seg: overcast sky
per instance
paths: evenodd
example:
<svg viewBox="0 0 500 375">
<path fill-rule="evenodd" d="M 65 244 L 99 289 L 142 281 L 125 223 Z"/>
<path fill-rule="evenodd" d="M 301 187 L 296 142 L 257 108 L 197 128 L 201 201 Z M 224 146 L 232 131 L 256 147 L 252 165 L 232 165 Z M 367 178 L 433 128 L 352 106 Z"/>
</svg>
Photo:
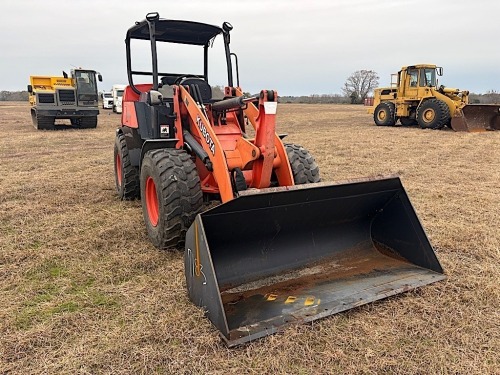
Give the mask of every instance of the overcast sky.
<svg viewBox="0 0 500 375">
<path fill-rule="evenodd" d="M 220 25 L 226 20 L 233 25 L 231 49 L 239 55 L 240 83 L 244 91 L 257 92 L 261 89 L 276 89 L 280 95 L 341 94 L 341 86 L 352 72 L 363 69 L 375 70 L 379 75 L 381 87 L 390 84 L 390 74 L 398 71 L 401 66 L 422 63 L 432 63 L 444 67 L 444 76 L 440 78 L 440 84 L 481 93 L 491 90 L 500 91 L 500 0 L 387 0 L 275 0 L 230 1 L 226 0 L 141 1 L 119 0 L 18 0 L 0 2 L 0 90 L 25 90 L 31 75 L 60 75 L 62 70 L 69 71 L 73 67 L 83 67 L 98 70 L 103 76 L 100 90 L 109 89 L 114 83 L 127 83 L 124 39 L 126 31 L 137 21 L 143 20 L 148 12 L 159 12 L 161 18 L 190 20 Z M 179 62 L 188 69 L 194 61 L 184 61 Z M 176 53 L 168 55 L 175 59 Z"/>
</svg>

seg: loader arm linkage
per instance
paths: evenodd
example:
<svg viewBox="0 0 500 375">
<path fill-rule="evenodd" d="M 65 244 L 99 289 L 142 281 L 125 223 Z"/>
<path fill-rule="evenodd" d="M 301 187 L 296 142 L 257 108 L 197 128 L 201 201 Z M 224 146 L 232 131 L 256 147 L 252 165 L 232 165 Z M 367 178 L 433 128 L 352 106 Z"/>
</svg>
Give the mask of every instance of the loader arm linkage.
<svg viewBox="0 0 500 375">
<path fill-rule="evenodd" d="M 181 114 L 188 118 L 189 130 L 208 155 L 213 166 L 211 173 L 217 185 L 221 200 L 224 203 L 234 198 L 234 188 L 230 177 L 232 171 L 238 168 L 242 171 L 249 188 L 266 188 L 270 186 L 273 169 L 275 169 L 278 181 L 281 186 L 293 186 L 293 177 L 283 145 L 276 133 L 276 119 L 277 95 L 275 91 L 267 90 L 262 90 L 258 99 L 258 108 L 250 102 L 246 104 L 245 111 L 255 130 L 255 139 L 246 139 L 241 136 L 241 128 L 236 117 L 227 115 L 227 124 L 221 125 L 215 123 L 216 114 L 212 111 L 210 105 L 205 106 L 195 100 L 187 88 L 179 85 L 173 100 L 179 103 Z M 234 134 L 230 135 L 231 128 Z M 236 92 L 241 94 L 241 90 Z"/>
</svg>

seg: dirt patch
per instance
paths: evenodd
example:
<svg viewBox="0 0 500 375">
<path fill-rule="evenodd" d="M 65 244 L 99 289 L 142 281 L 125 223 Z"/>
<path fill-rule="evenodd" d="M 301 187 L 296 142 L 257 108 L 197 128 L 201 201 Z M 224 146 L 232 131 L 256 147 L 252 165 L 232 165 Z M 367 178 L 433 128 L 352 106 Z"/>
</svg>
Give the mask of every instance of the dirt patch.
<svg viewBox="0 0 500 375">
<path fill-rule="evenodd" d="M 364 244 L 351 249 L 348 249 L 339 254 L 330 257 L 326 257 L 320 261 L 315 262 L 303 267 L 259 280 L 241 285 L 224 291 L 221 294 L 223 304 L 230 303 L 256 295 L 262 295 L 275 294 L 280 295 L 288 293 L 291 294 L 301 294 L 301 290 L 308 289 L 312 286 L 322 283 L 348 279 L 368 274 L 375 271 L 386 270 L 400 266 L 402 262 L 391 257 L 383 255 L 373 248 L 368 244 Z"/>
</svg>

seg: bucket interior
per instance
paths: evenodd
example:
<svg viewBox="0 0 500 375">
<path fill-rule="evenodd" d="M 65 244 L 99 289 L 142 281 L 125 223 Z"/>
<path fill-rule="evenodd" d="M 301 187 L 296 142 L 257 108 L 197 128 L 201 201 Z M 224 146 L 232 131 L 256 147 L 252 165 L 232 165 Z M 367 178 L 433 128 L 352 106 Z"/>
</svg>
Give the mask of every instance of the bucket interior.
<svg viewBox="0 0 500 375">
<path fill-rule="evenodd" d="M 473 104 L 471 105 L 466 105 L 463 109 L 462 107 L 463 118 L 452 118 L 452 127 L 457 127 L 457 130 L 463 130 L 473 132 L 489 130 L 500 130 L 500 105 L 488 104 Z"/>
<path fill-rule="evenodd" d="M 227 340 L 237 340 L 243 337 L 264 335 L 287 323 L 312 320 L 439 280 L 442 271 L 430 244 L 398 179 L 373 181 L 347 185 L 325 186 L 282 193 L 257 194 L 241 197 L 201 215 L 207 247 L 211 259 L 229 335 Z"/>
</svg>

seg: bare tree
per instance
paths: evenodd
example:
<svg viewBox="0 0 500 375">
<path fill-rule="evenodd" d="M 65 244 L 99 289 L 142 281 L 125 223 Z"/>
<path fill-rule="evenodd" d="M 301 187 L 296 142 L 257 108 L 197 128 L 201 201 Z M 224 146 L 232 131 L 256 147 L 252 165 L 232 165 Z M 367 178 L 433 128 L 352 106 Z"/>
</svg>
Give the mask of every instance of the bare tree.
<svg viewBox="0 0 500 375">
<path fill-rule="evenodd" d="M 377 87 L 379 78 L 378 74 L 374 71 L 370 70 L 360 70 L 351 74 L 347 79 L 342 90 L 345 96 L 350 98 L 352 103 L 361 103 L 375 87 Z"/>
</svg>

